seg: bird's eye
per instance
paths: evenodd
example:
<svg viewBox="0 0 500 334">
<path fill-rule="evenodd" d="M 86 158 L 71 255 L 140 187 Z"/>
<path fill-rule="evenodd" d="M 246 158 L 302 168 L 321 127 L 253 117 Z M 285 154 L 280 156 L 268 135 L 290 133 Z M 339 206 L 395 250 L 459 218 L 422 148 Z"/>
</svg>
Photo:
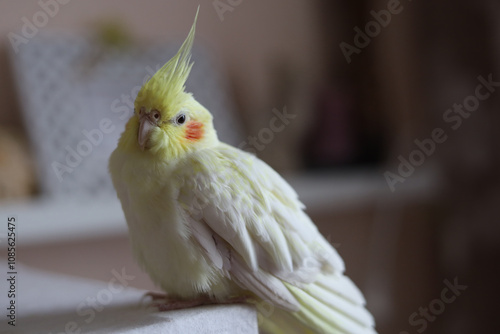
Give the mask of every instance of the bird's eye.
<svg viewBox="0 0 500 334">
<path fill-rule="evenodd" d="M 155 110 L 154 109 L 151 113 L 151 114 L 155 121 L 159 121 L 161 117 L 161 115 L 159 111 Z"/>
<path fill-rule="evenodd" d="M 185 114 L 180 114 L 176 117 L 175 121 L 177 125 L 178 124 L 180 125 L 185 123 L 186 119 L 186 118 Z"/>
</svg>

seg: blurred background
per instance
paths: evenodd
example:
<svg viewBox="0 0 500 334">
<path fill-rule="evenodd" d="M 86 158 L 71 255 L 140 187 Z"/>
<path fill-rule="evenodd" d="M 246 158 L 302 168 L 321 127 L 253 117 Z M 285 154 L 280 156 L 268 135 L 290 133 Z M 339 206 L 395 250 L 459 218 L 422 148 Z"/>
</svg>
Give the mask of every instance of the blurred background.
<svg viewBox="0 0 500 334">
<path fill-rule="evenodd" d="M 0 33 L 3 37 L 0 49 L 0 213 L 18 215 L 19 261 L 30 266 L 64 274 L 109 281 L 111 269 L 125 267 L 137 277 L 131 286 L 155 290 L 148 277 L 136 266 L 129 248 L 126 225 L 106 170 L 107 161 L 126 120 L 132 113 L 131 103 L 143 81 L 174 54 L 189 31 L 197 6 L 201 4 L 194 54 L 195 65 L 187 88 L 215 114 L 215 126 L 221 139 L 254 153 L 282 173 L 298 192 L 313 219 L 346 261 L 347 273 L 364 292 L 380 333 L 457 333 L 492 332 L 497 326 L 492 312 L 496 307 L 500 252 L 500 132 L 496 129 L 500 115 L 500 47 L 500 5 L 495 1 L 380 1 L 282 0 L 238 1 L 143 1 L 93 0 L 85 1 L 0 1 Z M 457 282 L 468 287 L 449 304 L 442 296 L 447 285 Z"/>
</svg>

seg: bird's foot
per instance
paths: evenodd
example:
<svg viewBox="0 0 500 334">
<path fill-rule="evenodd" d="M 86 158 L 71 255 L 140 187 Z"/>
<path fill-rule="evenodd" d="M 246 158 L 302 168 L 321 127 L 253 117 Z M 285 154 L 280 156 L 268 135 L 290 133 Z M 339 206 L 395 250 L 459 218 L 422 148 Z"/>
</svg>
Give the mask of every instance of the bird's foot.
<svg viewBox="0 0 500 334">
<path fill-rule="evenodd" d="M 152 306 L 158 307 L 158 310 L 162 312 L 182 309 L 189 308 L 206 305 L 224 304 L 228 304 L 249 303 L 249 297 L 245 296 L 240 296 L 228 298 L 224 300 L 215 300 L 211 299 L 207 296 L 199 297 L 195 299 L 188 300 L 182 299 L 170 298 L 165 294 L 153 292 L 148 292 L 150 293 L 145 294 L 145 297 L 150 297 L 153 302 Z"/>
</svg>

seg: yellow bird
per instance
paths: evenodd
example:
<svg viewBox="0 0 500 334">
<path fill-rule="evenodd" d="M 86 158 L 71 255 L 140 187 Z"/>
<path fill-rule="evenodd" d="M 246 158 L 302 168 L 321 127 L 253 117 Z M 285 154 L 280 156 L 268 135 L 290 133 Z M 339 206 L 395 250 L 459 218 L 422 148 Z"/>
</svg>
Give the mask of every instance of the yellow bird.
<svg viewBox="0 0 500 334">
<path fill-rule="evenodd" d="M 279 174 L 255 156 L 219 141 L 213 126 L 211 113 L 185 91 L 185 84 L 193 64 L 190 59 L 195 32 L 196 18 L 192 28 L 177 54 L 160 69 L 141 89 L 135 101 L 135 112 L 128 122 L 116 148 L 110 158 L 109 169 L 128 224 L 133 251 L 138 262 L 167 296 L 163 311 L 206 304 L 245 302 L 266 306 L 266 311 L 260 315 L 261 329 L 269 333 L 375 333 L 373 316 L 364 308 L 365 301 L 361 293 L 348 277 L 343 275 L 345 265 L 336 250 L 327 242 L 307 215 L 296 193 Z"/>
</svg>

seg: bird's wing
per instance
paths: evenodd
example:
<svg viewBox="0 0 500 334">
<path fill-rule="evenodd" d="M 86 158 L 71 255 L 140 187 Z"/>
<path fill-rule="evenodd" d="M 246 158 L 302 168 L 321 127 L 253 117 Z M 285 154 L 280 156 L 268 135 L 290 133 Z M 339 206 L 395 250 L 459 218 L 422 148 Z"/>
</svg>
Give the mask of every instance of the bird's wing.
<svg viewBox="0 0 500 334">
<path fill-rule="evenodd" d="M 314 281 L 321 272 L 343 272 L 344 266 L 342 259 L 318 231 L 316 227 L 305 213 L 303 204 L 299 201 L 295 192 L 273 169 L 254 156 L 227 145 L 221 145 L 220 148 L 200 151 L 181 162 L 178 169 L 176 182 L 180 182 L 178 200 L 194 237 L 205 251 L 208 258 L 242 287 L 251 291 L 263 299 L 268 300 L 289 310 L 297 310 L 297 302 L 284 285 L 283 281 L 299 287 Z"/>
</svg>

